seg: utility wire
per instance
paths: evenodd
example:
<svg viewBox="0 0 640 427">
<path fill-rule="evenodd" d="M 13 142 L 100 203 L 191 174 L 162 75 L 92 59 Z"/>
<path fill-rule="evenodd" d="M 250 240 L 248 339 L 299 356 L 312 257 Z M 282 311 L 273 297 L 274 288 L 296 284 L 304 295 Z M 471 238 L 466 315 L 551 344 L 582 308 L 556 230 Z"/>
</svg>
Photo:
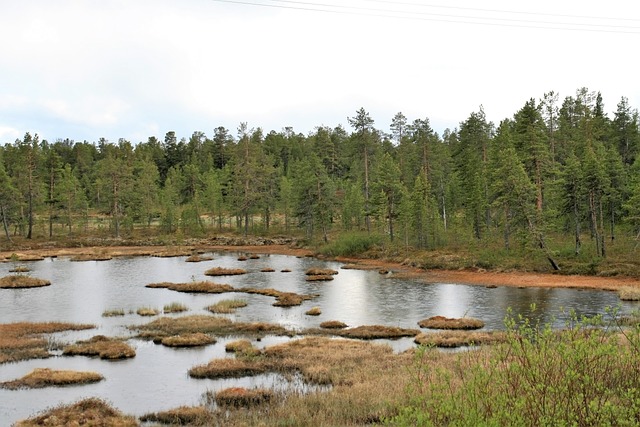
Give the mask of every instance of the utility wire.
<svg viewBox="0 0 640 427">
<path fill-rule="evenodd" d="M 253 1 L 239 0 L 210 0 L 216 2 L 272 8 L 336 14 L 415 20 L 437 22 L 503 27 L 574 31 L 629 34 L 640 34 L 640 26 L 622 26 L 599 24 L 560 22 L 523 20 L 491 17 L 439 14 L 401 10 L 367 8 L 287 0 L 270 0 L 276 2 L 293 4 L 288 5 L 269 3 L 257 3 Z M 564 16 L 562 15 L 552 15 L 548 16 Z M 508 13 L 506 10 L 501 12 Z"/>
</svg>

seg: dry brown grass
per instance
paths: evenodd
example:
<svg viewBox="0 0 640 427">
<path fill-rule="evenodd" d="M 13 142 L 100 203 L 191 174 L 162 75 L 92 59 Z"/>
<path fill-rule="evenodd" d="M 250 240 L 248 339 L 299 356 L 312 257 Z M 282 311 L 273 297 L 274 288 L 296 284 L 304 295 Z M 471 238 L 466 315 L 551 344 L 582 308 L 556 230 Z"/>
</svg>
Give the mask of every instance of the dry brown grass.
<svg viewBox="0 0 640 427">
<path fill-rule="evenodd" d="M 243 292 L 251 294 L 257 294 L 275 297 L 276 301 L 273 306 L 281 307 L 285 307 L 296 306 L 301 305 L 305 301 L 315 297 L 311 295 L 304 295 L 288 292 L 284 292 L 280 291 L 270 288 L 261 289 L 249 288 L 238 289 L 239 292 Z"/>
<path fill-rule="evenodd" d="M 348 327 L 349 326 L 345 323 L 340 321 L 333 320 L 329 320 L 331 321 L 326 321 L 321 323 L 320 326 L 321 328 L 330 329 L 343 329 Z"/>
<path fill-rule="evenodd" d="M 70 261 L 76 262 L 89 261 L 107 261 L 113 258 L 111 255 L 104 253 L 87 253 L 85 254 L 79 254 L 74 256 L 70 258 Z"/>
<path fill-rule="evenodd" d="M 292 270 L 287 268 L 279 270 L 284 273 L 288 273 L 293 271 Z"/>
<path fill-rule="evenodd" d="M 484 322 L 478 319 L 470 318 L 449 318 L 441 316 L 435 316 L 419 321 L 418 324 L 421 328 L 436 329 L 459 330 L 472 330 L 484 327 Z"/>
<path fill-rule="evenodd" d="M 241 255 L 237 257 L 237 260 L 240 261 L 247 261 L 248 259 L 248 257 L 244 255 Z"/>
<path fill-rule="evenodd" d="M 126 314 L 125 313 L 124 309 L 107 309 L 109 310 L 105 310 L 102 314 L 103 317 L 114 317 L 123 316 Z"/>
<path fill-rule="evenodd" d="M 418 344 L 422 345 L 449 348 L 478 345 L 494 344 L 504 342 L 506 338 L 505 334 L 501 332 L 484 332 L 446 331 L 433 333 L 423 333 L 417 336 L 414 341 Z"/>
<path fill-rule="evenodd" d="M 193 407 L 181 406 L 181 407 L 161 412 L 146 414 L 140 417 L 140 421 L 147 423 L 151 422 L 172 425 L 191 425 L 200 426 L 221 425 L 215 422 L 214 414 L 205 406 L 199 406 Z"/>
<path fill-rule="evenodd" d="M 63 349 L 63 355 L 70 356 L 80 355 L 93 357 L 97 356 L 102 359 L 111 360 L 133 358 L 136 354 L 134 349 L 123 341 L 106 337 L 101 335 L 97 335 L 86 341 L 80 341 L 75 344 L 67 346 Z"/>
<path fill-rule="evenodd" d="M 188 307 L 185 305 L 181 303 L 177 302 L 173 302 L 169 304 L 168 304 L 163 307 L 163 311 L 165 314 L 170 313 L 178 313 L 188 311 Z"/>
<path fill-rule="evenodd" d="M 304 279 L 311 282 L 311 281 L 315 282 L 320 281 L 330 281 L 334 280 L 333 276 L 329 275 L 309 275 Z"/>
<path fill-rule="evenodd" d="M 262 352 L 253 345 L 250 341 L 245 339 L 228 342 L 225 346 L 225 351 L 232 353 L 235 353 L 240 356 L 244 356 L 253 357 L 258 355 Z"/>
<path fill-rule="evenodd" d="M 110 406 L 102 400 L 95 398 L 88 398 L 72 404 L 64 405 L 48 410 L 42 414 L 16 423 L 15 427 L 50 426 L 78 426 L 82 425 L 98 427 L 126 427 L 139 426 L 138 420 L 131 416 L 125 416 L 119 411 Z"/>
<path fill-rule="evenodd" d="M 0 278 L 0 288 L 9 289 L 31 288 L 47 286 L 51 285 L 51 282 L 47 280 L 35 278 L 25 275 L 17 274 L 15 275 L 11 275 Z"/>
<path fill-rule="evenodd" d="M 26 273 L 30 271 L 30 270 L 28 267 L 24 265 L 19 265 L 21 266 L 17 266 L 9 270 L 10 273 Z"/>
<path fill-rule="evenodd" d="M 270 390 L 261 388 L 257 389 L 248 389 L 241 387 L 232 387 L 215 392 L 212 398 L 216 403 L 220 407 L 248 408 L 270 402 L 274 396 L 274 392 Z"/>
<path fill-rule="evenodd" d="M 85 372 L 65 370 L 52 370 L 48 368 L 36 368 L 25 376 L 17 380 L 0 383 L 0 388 L 12 389 L 29 388 L 36 388 L 53 387 L 86 384 L 98 382 L 104 379 L 103 375 L 93 372 Z"/>
<path fill-rule="evenodd" d="M 212 344 L 216 343 L 216 339 L 207 334 L 199 332 L 194 333 L 189 333 L 162 338 L 161 344 L 170 347 L 192 347 L 203 346 Z"/>
<path fill-rule="evenodd" d="M 222 358 L 224 359 L 215 359 L 204 365 L 195 366 L 188 371 L 189 375 L 194 378 L 206 378 L 210 379 L 231 378 L 236 378 L 259 375 L 267 372 L 268 366 L 264 362 L 252 359 Z"/>
<path fill-rule="evenodd" d="M 219 267 L 216 267 L 206 270 L 204 274 L 208 276 L 217 276 L 238 275 L 242 275 L 247 273 L 247 271 L 243 269 L 232 269 Z"/>
<path fill-rule="evenodd" d="M 157 319 L 147 324 L 129 327 L 140 332 L 138 337 L 155 340 L 160 340 L 165 337 L 176 335 L 199 332 L 221 336 L 236 335 L 241 335 L 262 336 L 267 334 L 274 335 L 291 335 L 292 333 L 283 327 L 275 324 L 259 323 L 250 323 L 234 322 L 229 319 L 215 316 L 197 315 L 174 318 L 162 317 Z"/>
<path fill-rule="evenodd" d="M 268 267 L 267 268 L 263 268 L 259 271 L 264 272 L 275 272 L 275 269 Z"/>
<path fill-rule="evenodd" d="M 0 363 L 11 362 L 39 358 L 46 358 L 50 356 L 49 350 L 53 344 L 40 335 L 73 330 L 82 330 L 94 328 L 94 325 L 52 322 L 48 323 L 37 323 L 19 322 L 21 323 L 0 324 Z"/>
<path fill-rule="evenodd" d="M 220 301 L 215 304 L 208 306 L 207 309 L 213 313 L 220 314 L 228 314 L 233 313 L 239 308 L 246 307 L 248 303 L 244 300 L 232 299 L 224 300 Z"/>
<path fill-rule="evenodd" d="M 311 308 L 305 312 L 306 315 L 313 316 L 319 316 L 322 312 L 320 307 L 313 307 Z"/>
<path fill-rule="evenodd" d="M 406 337 L 412 337 L 417 335 L 421 332 L 416 329 L 409 329 L 379 325 L 364 325 L 356 327 L 341 330 L 337 334 L 343 337 L 358 339 L 392 339 Z"/>
<path fill-rule="evenodd" d="M 190 262 L 194 263 L 199 262 L 209 261 L 213 260 L 213 257 L 209 256 L 205 256 L 197 254 L 192 254 L 194 255 L 191 255 L 185 259 L 185 262 Z"/>
<path fill-rule="evenodd" d="M 330 276 L 338 274 L 338 271 L 332 269 L 326 268 L 310 268 L 305 271 L 306 276 Z"/>
<path fill-rule="evenodd" d="M 141 307 L 137 309 L 136 313 L 141 316 L 149 316 L 149 317 L 158 315 L 160 311 L 156 309 L 151 307 Z"/>
<path fill-rule="evenodd" d="M 227 284 L 220 284 L 208 281 L 192 281 L 194 282 L 178 283 L 167 282 L 153 283 L 146 285 L 147 288 L 164 288 L 178 292 L 191 293 L 217 293 L 234 292 L 235 290 L 233 287 Z"/>
<path fill-rule="evenodd" d="M 250 254 L 249 257 L 249 259 L 255 260 L 256 259 L 260 259 L 260 256 L 257 254 Z"/>
<path fill-rule="evenodd" d="M 168 247 L 164 249 L 159 251 L 157 251 L 150 254 L 155 257 L 159 257 L 163 258 L 174 257 L 190 256 L 193 251 L 191 248 L 172 247 Z"/>
<path fill-rule="evenodd" d="M 41 261 L 45 259 L 42 255 L 35 253 L 12 253 L 11 255 L 7 257 L 8 260 L 15 261 L 21 261 L 25 262 L 30 261 Z"/>
<path fill-rule="evenodd" d="M 622 301 L 640 301 L 640 287 L 632 287 L 629 286 L 619 289 L 618 293 L 619 297 Z"/>
</svg>

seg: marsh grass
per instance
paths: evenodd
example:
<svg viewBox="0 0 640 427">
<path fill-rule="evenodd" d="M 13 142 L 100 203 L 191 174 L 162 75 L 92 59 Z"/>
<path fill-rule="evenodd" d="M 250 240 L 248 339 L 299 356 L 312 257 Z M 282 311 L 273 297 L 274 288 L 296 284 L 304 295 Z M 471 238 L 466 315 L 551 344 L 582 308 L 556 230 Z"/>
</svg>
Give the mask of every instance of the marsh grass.
<svg viewBox="0 0 640 427">
<path fill-rule="evenodd" d="M 138 337 L 142 338 L 155 340 L 174 335 L 199 332 L 221 336 L 236 335 L 241 335 L 262 336 L 267 334 L 272 335 L 292 335 L 292 332 L 279 325 L 257 322 L 252 323 L 234 322 L 232 320 L 222 317 L 202 315 L 194 315 L 175 318 L 165 317 L 161 317 L 147 324 L 128 327 L 139 332 Z"/>
<path fill-rule="evenodd" d="M 237 261 L 247 261 L 248 259 L 248 257 L 244 255 L 241 255 L 237 257 Z"/>
<path fill-rule="evenodd" d="M 40 279 L 20 274 L 16 274 L 14 275 L 10 275 L 0 278 L 0 288 L 11 289 L 33 288 L 37 287 L 50 286 L 51 282 L 48 280 Z"/>
<path fill-rule="evenodd" d="M 484 327 L 484 322 L 478 319 L 470 318 L 449 318 L 441 316 L 435 316 L 419 321 L 418 324 L 421 328 L 434 329 L 463 330 L 472 330 Z"/>
<path fill-rule="evenodd" d="M 213 260 L 213 257 L 209 256 L 205 256 L 198 254 L 193 254 L 191 255 L 185 259 L 185 262 L 189 262 L 193 263 L 200 262 L 209 261 Z"/>
<path fill-rule="evenodd" d="M 314 298 L 316 296 L 310 295 L 304 295 L 288 292 L 284 292 L 269 288 L 262 289 L 248 288 L 238 289 L 239 292 L 244 292 L 250 294 L 256 294 L 270 296 L 276 298 L 276 302 L 272 306 L 283 307 L 298 306 L 302 304 L 303 302 Z"/>
<path fill-rule="evenodd" d="M 74 256 L 69 259 L 73 262 L 94 261 L 110 261 L 113 257 L 106 253 L 88 253 L 86 254 L 79 254 Z"/>
<path fill-rule="evenodd" d="M 292 270 L 287 268 L 283 268 L 285 269 L 281 269 L 280 272 L 284 273 L 288 273 L 292 272 Z"/>
<path fill-rule="evenodd" d="M 305 314 L 311 316 L 318 316 L 322 313 L 321 308 L 316 306 L 317 307 L 313 307 L 306 311 Z"/>
<path fill-rule="evenodd" d="M 55 387 L 86 384 L 98 382 L 104 379 L 102 375 L 95 372 L 85 372 L 65 370 L 54 370 L 47 368 L 36 368 L 28 374 L 17 380 L 0 383 L 0 388 L 12 389 L 29 388 L 36 388 Z"/>
<path fill-rule="evenodd" d="M 618 292 L 619 298 L 623 301 L 640 301 L 640 287 L 622 287 Z"/>
<path fill-rule="evenodd" d="M 197 406 L 193 407 L 181 406 L 181 407 L 165 411 L 146 414 L 140 417 L 140 421 L 147 423 L 158 423 L 170 425 L 191 425 L 200 426 L 221 425 L 216 422 L 216 418 L 213 412 L 205 406 Z"/>
<path fill-rule="evenodd" d="M 139 426 L 138 421 L 134 417 L 124 415 L 119 411 L 113 408 L 104 401 L 97 398 L 88 398 L 72 404 L 59 406 L 48 410 L 39 415 L 24 420 L 18 421 L 14 426 L 19 427 L 46 426 L 78 426 L 82 425 L 93 426 L 128 427 Z"/>
<path fill-rule="evenodd" d="M 45 259 L 42 255 L 35 253 L 31 253 L 27 254 L 23 253 L 12 253 L 10 257 L 8 259 L 12 261 L 21 261 L 25 262 L 34 261 L 41 261 Z"/>
<path fill-rule="evenodd" d="M 239 308 L 246 307 L 248 303 L 244 300 L 236 299 L 229 299 L 227 300 L 223 300 L 216 303 L 207 307 L 207 310 L 217 314 L 228 314 L 233 313 Z"/>
<path fill-rule="evenodd" d="M 23 265 L 19 265 L 9 270 L 10 273 L 26 273 L 31 271 L 27 266 Z"/>
<path fill-rule="evenodd" d="M 260 375 L 266 372 L 269 367 L 264 362 L 251 359 L 225 358 L 212 360 L 206 364 L 193 367 L 187 372 L 191 377 L 201 379 L 206 378 L 211 379 L 236 378 Z"/>
<path fill-rule="evenodd" d="M 330 281 L 334 280 L 334 277 L 330 275 L 307 275 L 305 279 L 305 280 L 310 282 L 325 281 Z"/>
<path fill-rule="evenodd" d="M 259 271 L 264 272 L 275 272 L 275 269 L 268 267 L 267 268 L 263 268 Z"/>
<path fill-rule="evenodd" d="M 249 408 L 267 403 L 271 401 L 275 394 L 273 391 L 261 388 L 253 389 L 249 389 L 241 387 L 233 387 L 214 392 L 211 398 L 219 407 Z"/>
<path fill-rule="evenodd" d="M 0 363 L 40 358 L 47 358 L 51 355 L 49 351 L 55 344 L 49 340 L 45 339 L 42 335 L 65 331 L 93 329 L 95 325 L 83 324 L 76 324 L 55 322 L 41 323 L 37 323 L 19 322 L 21 323 L 0 324 Z"/>
<path fill-rule="evenodd" d="M 326 268 L 310 268 L 305 271 L 305 275 L 310 276 L 328 276 L 337 275 L 338 271 L 332 269 Z"/>
<path fill-rule="evenodd" d="M 163 288 L 179 292 L 188 293 L 211 293 L 218 294 L 216 293 L 234 292 L 235 290 L 233 287 L 227 284 L 220 284 L 209 281 L 191 281 L 193 282 L 177 283 L 166 282 L 152 283 L 145 286 L 148 288 Z"/>
<path fill-rule="evenodd" d="M 420 345 L 448 348 L 483 345 L 500 343 L 506 341 L 506 336 L 503 332 L 493 331 L 486 332 L 470 331 L 472 332 L 451 330 L 452 331 L 446 331 L 430 333 L 422 333 L 416 336 L 414 342 Z"/>
<path fill-rule="evenodd" d="M 238 275 L 242 275 L 247 273 L 247 271 L 243 269 L 234 269 L 219 267 L 215 267 L 205 271 L 204 274 L 208 276 L 217 276 Z"/>
<path fill-rule="evenodd" d="M 225 351 L 231 353 L 235 353 L 236 355 L 248 357 L 254 357 L 262 353 L 261 351 L 252 345 L 251 341 L 244 339 L 240 340 L 232 341 L 225 345 Z"/>
<path fill-rule="evenodd" d="M 159 310 L 156 309 L 151 307 L 141 307 L 137 309 L 136 313 L 140 316 L 156 316 L 159 314 Z"/>
<path fill-rule="evenodd" d="M 181 303 L 177 302 L 173 302 L 169 304 L 168 304 L 163 307 L 163 311 L 165 314 L 172 313 L 178 313 L 188 311 L 188 307 L 185 305 Z"/>
<path fill-rule="evenodd" d="M 160 342 L 162 345 L 170 347 L 192 347 L 203 346 L 217 343 L 216 342 L 216 339 L 207 334 L 200 332 L 194 333 L 189 333 L 162 338 Z"/>
<path fill-rule="evenodd" d="M 167 258 L 176 257 L 180 257 L 184 256 L 187 257 L 191 255 L 193 251 L 188 248 L 174 247 L 170 247 L 163 250 L 154 252 L 151 255 L 154 257 Z"/>
<path fill-rule="evenodd" d="M 99 357 L 100 359 L 111 360 L 131 358 L 135 357 L 136 353 L 134 349 L 123 341 L 106 337 L 101 335 L 97 335 L 86 341 L 80 341 L 75 344 L 70 345 L 63 348 L 63 355 L 68 356 L 75 356 L 79 355 L 93 357 Z"/>
<path fill-rule="evenodd" d="M 331 321 L 327 321 L 320 323 L 320 327 L 322 328 L 329 329 L 343 329 L 348 327 L 349 326 L 345 323 L 340 321 L 334 320 L 329 320 Z"/>
<path fill-rule="evenodd" d="M 124 309 L 110 309 L 103 311 L 102 316 L 103 317 L 114 317 L 122 316 L 126 315 Z"/>
</svg>

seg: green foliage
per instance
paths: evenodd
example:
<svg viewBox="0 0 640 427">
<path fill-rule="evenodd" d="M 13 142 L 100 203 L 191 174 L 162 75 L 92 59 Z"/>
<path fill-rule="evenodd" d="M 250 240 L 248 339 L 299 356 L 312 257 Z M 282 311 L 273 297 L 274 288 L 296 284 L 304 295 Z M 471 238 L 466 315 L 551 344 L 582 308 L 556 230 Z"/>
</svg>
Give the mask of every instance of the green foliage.
<svg viewBox="0 0 640 427">
<path fill-rule="evenodd" d="M 400 410 L 399 415 L 390 421 L 391 425 L 450 426 L 504 425 L 545 426 L 640 425 L 640 357 L 640 329 L 619 329 L 613 320 L 607 324 L 601 317 L 579 319 L 572 314 L 563 331 L 553 330 L 550 325 L 532 322 L 525 318 L 509 316 L 506 320 L 508 341 L 489 350 L 462 353 L 453 367 L 433 368 L 429 362 L 433 349 L 423 348 L 418 350 L 413 370 L 414 379 L 408 392 L 412 403 Z"/>
<path fill-rule="evenodd" d="M 319 250 L 321 254 L 329 256 L 351 256 L 363 254 L 377 245 L 381 244 L 382 240 L 382 236 L 360 232 L 349 232 L 340 234 L 337 239 L 321 247 Z"/>
</svg>

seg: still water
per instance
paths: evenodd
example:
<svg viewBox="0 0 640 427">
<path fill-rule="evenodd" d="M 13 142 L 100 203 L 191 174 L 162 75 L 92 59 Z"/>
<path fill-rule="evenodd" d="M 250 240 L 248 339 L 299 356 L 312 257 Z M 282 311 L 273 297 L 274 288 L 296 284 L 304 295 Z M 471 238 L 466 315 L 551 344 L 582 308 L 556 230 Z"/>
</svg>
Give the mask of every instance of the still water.
<svg viewBox="0 0 640 427">
<path fill-rule="evenodd" d="M 170 315 L 211 314 L 204 308 L 223 299 L 241 298 L 249 304 L 228 317 L 238 321 L 261 321 L 279 324 L 295 331 L 317 326 L 325 320 L 339 320 L 351 326 L 376 324 L 416 329 L 419 320 L 436 315 L 451 317 L 474 317 L 484 320 L 487 329 L 502 329 L 507 310 L 562 326 L 571 309 L 580 315 L 601 314 L 608 307 L 619 307 L 622 313 L 633 310 L 633 303 L 622 303 L 613 292 L 561 289 L 468 286 L 449 283 L 427 284 L 385 276 L 375 271 L 344 270 L 339 263 L 280 255 L 262 255 L 259 260 L 239 261 L 234 253 L 215 253 L 213 261 L 186 263 L 184 257 L 172 258 L 137 257 L 101 261 L 73 262 L 63 258 L 48 258 L 43 261 L 23 263 L 31 269 L 30 276 L 51 280 L 52 286 L 30 289 L 0 289 L 0 323 L 54 321 L 96 324 L 96 329 L 53 335 L 54 339 L 67 343 L 100 334 L 108 336 L 132 336 L 126 326 L 146 323 L 151 320 L 134 314 L 139 307 L 152 307 L 161 310 L 164 305 L 179 301 L 190 309 L 186 314 Z M 103 398 L 125 413 L 135 415 L 202 403 L 203 393 L 233 386 L 283 388 L 291 389 L 299 386 L 275 375 L 228 380 L 194 380 L 187 375 L 188 368 L 225 356 L 224 344 L 238 337 L 220 338 L 215 345 L 194 349 L 173 349 L 131 338 L 128 343 L 135 347 L 137 355 L 132 359 L 112 362 L 83 357 L 59 357 L 0 365 L 0 382 L 19 378 L 36 368 L 85 370 L 100 372 L 106 379 L 100 383 L 84 386 L 30 390 L 0 390 L 0 425 L 4 426 L 48 408 L 88 397 Z M 250 273 L 240 276 L 212 278 L 219 283 L 227 283 L 235 287 L 274 288 L 278 290 L 319 296 L 297 307 L 281 308 L 272 306 L 274 299 L 266 296 L 243 294 L 188 294 L 162 289 L 145 288 L 147 284 L 157 282 L 183 282 L 213 279 L 204 275 L 204 271 L 215 266 L 246 269 Z M 304 272 L 311 267 L 327 267 L 340 271 L 331 282 L 306 282 Z M 267 337 L 253 344 L 260 348 L 289 340 L 282 337 Z M 398 351 L 413 346 L 411 338 L 390 343 Z M 127 314 L 121 317 L 101 317 L 104 310 L 123 309 Z M 4 263 L 0 265 L 0 276 L 6 276 L 16 264 Z M 314 305 L 322 309 L 320 317 L 303 314 Z M 264 268 L 272 268 L 276 272 L 259 272 Z M 532 303 L 536 305 L 536 312 L 531 314 Z"/>
</svg>

